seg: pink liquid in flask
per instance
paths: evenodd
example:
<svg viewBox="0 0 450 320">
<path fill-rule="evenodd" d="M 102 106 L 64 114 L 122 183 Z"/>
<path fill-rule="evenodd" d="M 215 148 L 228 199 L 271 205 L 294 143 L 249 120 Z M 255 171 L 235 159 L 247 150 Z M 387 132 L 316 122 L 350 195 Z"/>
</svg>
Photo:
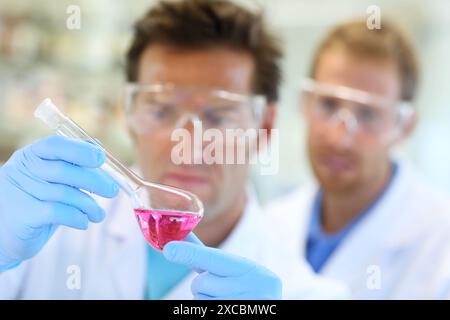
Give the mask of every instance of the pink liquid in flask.
<svg viewBox="0 0 450 320">
<path fill-rule="evenodd" d="M 162 251 L 164 245 L 171 241 L 183 240 L 196 226 L 201 219 L 200 215 L 188 212 L 152 210 L 144 209 L 134 209 L 135 214 L 140 227 L 148 243 L 157 250 Z"/>
</svg>

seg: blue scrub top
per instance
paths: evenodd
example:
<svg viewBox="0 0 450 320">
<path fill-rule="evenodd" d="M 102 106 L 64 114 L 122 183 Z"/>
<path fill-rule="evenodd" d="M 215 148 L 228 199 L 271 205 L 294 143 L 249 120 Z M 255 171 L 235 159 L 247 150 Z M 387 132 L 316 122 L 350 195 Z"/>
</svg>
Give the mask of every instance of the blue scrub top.
<svg viewBox="0 0 450 320">
<path fill-rule="evenodd" d="M 306 256 L 307 260 L 315 271 L 315 272 L 319 272 L 333 252 L 339 245 L 349 234 L 361 220 L 363 220 L 367 215 L 381 200 L 389 188 L 397 173 L 398 169 L 398 165 L 395 163 L 392 164 L 392 173 L 390 179 L 378 197 L 364 210 L 356 217 L 344 228 L 338 232 L 333 234 L 328 234 L 324 232 L 321 222 L 322 208 L 322 192 L 320 188 L 315 197 L 313 204 L 306 245 Z"/>
</svg>

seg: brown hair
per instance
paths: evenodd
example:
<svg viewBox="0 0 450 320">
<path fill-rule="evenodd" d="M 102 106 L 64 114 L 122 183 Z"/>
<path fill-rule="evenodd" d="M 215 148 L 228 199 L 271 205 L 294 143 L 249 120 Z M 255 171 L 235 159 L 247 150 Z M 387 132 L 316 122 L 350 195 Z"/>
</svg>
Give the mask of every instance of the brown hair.
<svg viewBox="0 0 450 320">
<path fill-rule="evenodd" d="M 321 44 L 314 57 L 311 72 L 311 77 L 314 77 L 318 64 L 323 53 L 336 46 L 340 46 L 357 57 L 389 61 L 394 63 L 398 70 L 401 81 L 401 99 L 408 101 L 413 100 L 417 85 L 418 79 L 418 68 L 416 58 L 412 47 L 404 35 L 395 27 L 389 23 L 383 22 L 381 29 L 368 29 L 366 22 L 361 20 L 343 23 L 334 28 Z"/>
<path fill-rule="evenodd" d="M 283 54 L 278 39 L 268 31 L 263 21 L 262 14 L 256 14 L 227 0 L 179 0 L 175 1 L 163 0 L 153 7 L 136 23 L 134 37 L 127 55 L 127 65 L 126 69 L 128 81 L 136 81 L 137 77 L 140 57 L 145 49 L 152 44 L 165 44 L 186 49 L 206 49 L 219 46 L 250 53 L 254 59 L 255 65 L 255 73 L 253 77 L 253 93 L 265 95 L 269 102 L 278 100 L 278 91 L 281 80 L 280 60 Z"/>
</svg>

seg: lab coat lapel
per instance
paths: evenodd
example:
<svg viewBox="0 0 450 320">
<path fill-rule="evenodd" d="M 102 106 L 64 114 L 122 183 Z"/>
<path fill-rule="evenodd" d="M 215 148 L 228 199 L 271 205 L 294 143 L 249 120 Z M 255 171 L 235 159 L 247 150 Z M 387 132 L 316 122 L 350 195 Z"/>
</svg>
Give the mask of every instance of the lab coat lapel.
<svg viewBox="0 0 450 320">
<path fill-rule="evenodd" d="M 264 209 L 264 214 L 267 221 L 269 230 L 277 242 L 279 247 L 278 251 L 288 256 L 294 253 L 300 255 L 301 257 L 305 256 L 306 241 L 308 222 L 310 218 L 311 206 L 318 188 L 314 183 L 300 188 L 283 197 L 281 201 L 276 201 L 267 205 Z"/>
<path fill-rule="evenodd" d="M 249 194 L 246 206 L 243 215 L 231 233 L 219 247 L 221 249 L 230 253 L 251 259 L 257 261 L 259 261 L 262 257 L 263 250 L 260 246 L 261 242 L 262 214 L 261 208 L 253 191 L 249 191 L 248 194 Z"/>
<path fill-rule="evenodd" d="M 401 206 L 404 200 L 408 198 L 408 180 L 404 169 L 400 167 L 397 176 L 379 202 L 344 240 L 332 254 L 324 266 L 320 273 L 335 279 L 342 280 L 349 285 L 353 292 L 367 291 L 367 279 L 373 267 L 381 267 L 386 257 L 389 257 L 389 252 L 394 252 L 402 247 L 402 242 L 396 242 L 395 224 L 394 221 L 399 221 L 399 215 L 404 215 L 405 213 Z"/>
<path fill-rule="evenodd" d="M 106 241 L 109 245 L 107 249 L 108 250 L 107 257 L 111 264 L 112 289 L 116 291 L 119 299 L 143 299 L 146 282 L 146 247 L 147 245 L 134 216 L 132 204 L 127 197 L 122 194 L 111 204 L 109 211 L 110 217 L 105 232 Z"/>
</svg>

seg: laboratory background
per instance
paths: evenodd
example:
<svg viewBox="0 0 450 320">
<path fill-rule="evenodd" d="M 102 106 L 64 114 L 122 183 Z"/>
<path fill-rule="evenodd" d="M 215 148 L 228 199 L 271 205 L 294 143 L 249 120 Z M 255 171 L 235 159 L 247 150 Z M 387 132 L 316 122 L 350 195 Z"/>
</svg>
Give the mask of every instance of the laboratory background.
<svg viewBox="0 0 450 320">
<path fill-rule="evenodd" d="M 145 13 L 154 1 L 135 0 L 131 1 L 85 0 L 58 1 L 52 0 L 0 0 L 0 164 L 8 159 L 16 149 L 51 132 L 33 117 L 33 111 L 42 98 L 49 97 L 91 134 L 100 139 L 107 148 L 128 164 L 132 164 L 134 156 L 123 113 L 124 57 L 131 38 L 133 22 Z M 437 188 L 450 195 L 450 45 L 450 2 L 446 0 L 392 0 L 380 1 L 348 0 L 344 1 L 328 0 L 262 0 L 236 1 L 256 10 L 265 10 L 268 23 L 281 38 L 285 49 L 283 68 L 284 75 L 277 124 L 279 131 L 279 169 L 276 175 L 263 176 L 255 169 L 254 180 L 259 198 L 265 202 L 311 179 L 304 143 L 305 125 L 298 107 L 298 86 L 301 79 L 307 76 L 314 51 L 323 37 L 335 24 L 349 19 L 367 17 L 368 6 L 375 5 L 381 9 L 381 20 L 388 19 L 395 22 L 411 40 L 417 52 L 420 68 L 420 84 L 415 106 L 419 114 L 418 127 L 411 139 L 396 150 L 396 156 L 405 159 L 417 168 L 425 178 Z M 80 8 L 81 20 L 80 29 L 68 29 L 67 22 L 71 6 Z"/>
</svg>

